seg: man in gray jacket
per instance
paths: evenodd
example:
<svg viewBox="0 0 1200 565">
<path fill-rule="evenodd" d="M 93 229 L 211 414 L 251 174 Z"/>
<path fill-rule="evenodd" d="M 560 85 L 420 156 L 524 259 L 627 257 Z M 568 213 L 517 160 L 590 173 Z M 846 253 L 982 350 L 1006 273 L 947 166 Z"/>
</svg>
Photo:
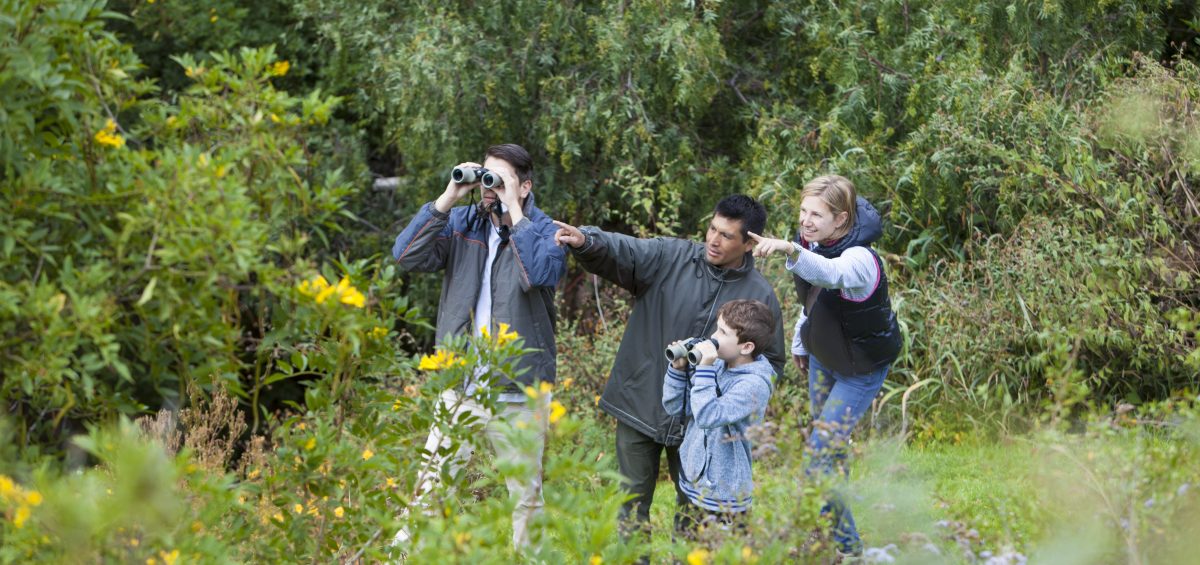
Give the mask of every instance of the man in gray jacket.
<svg viewBox="0 0 1200 565">
<path fill-rule="evenodd" d="M 717 204 L 703 244 L 674 238 L 639 239 L 586 226 L 581 229 L 559 222 L 555 240 L 567 246 L 583 268 L 629 290 L 636 300 L 599 406 L 617 419 L 616 447 L 619 469 L 633 498 L 622 506 L 621 518 L 624 526 L 647 527 L 663 450 L 667 451 L 668 471 L 676 490 L 676 530 L 686 525 L 686 517 L 679 512 L 689 503 L 679 486 L 679 448 L 684 430 L 682 416 L 668 414 L 662 404 L 663 379 L 667 365 L 663 352 L 667 344 L 686 336 L 709 336 L 715 330 L 717 309 L 733 299 L 753 299 L 768 305 L 775 319 L 775 334 L 763 351 L 776 374 L 782 374 L 785 350 L 780 305 L 772 286 L 755 268 L 751 252 L 755 242 L 747 234 L 765 226 L 766 208 L 749 196 L 738 194 L 725 197 Z"/>
<path fill-rule="evenodd" d="M 437 317 L 436 336 L 439 341 L 454 334 L 497 335 L 504 324 L 523 338 L 525 347 L 533 350 L 516 361 L 519 374 L 514 381 L 502 376 L 494 382 L 482 383 L 491 376 L 485 367 L 477 369 L 475 379 L 458 388 L 442 392 L 441 402 L 452 411 L 455 422 L 460 414 L 471 413 L 490 439 L 498 459 L 523 464 L 531 473 L 525 480 L 507 479 L 510 496 L 518 501 L 513 516 L 513 544 L 520 549 L 530 542 L 527 524 L 543 507 L 541 486 L 544 427 L 548 419 L 549 395 L 542 395 L 536 412 L 528 407 L 523 388 L 540 382 L 554 383 L 556 375 L 555 310 L 554 297 L 557 283 L 565 271 L 565 253 L 552 237 L 556 230 L 550 218 L 534 205 L 532 160 L 527 150 L 513 143 L 489 147 L 483 166 L 469 161 L 458 166 L 482 175 L 481 166 L 503 182 L 486 188 L 479 182 L 449 182 L 441 197 L 424 205 L 394 243 L 393 254 L 399 265 L 405 270 L 445 273 Z M 418 507 L 422 496 L 437 481 L 442 465 L 448 462 L 457 470 L 472 453 L 468 444 L 452 455 L 445 453 L 451 442 L 434 424 L 424 449 L 432 455 L 418 478 Z M 502 424 L 540 430 L 540 442 L 532 452 L 524 452 L 508 444 Z M 499 388 L 499 407 L 493 410 L 473 399 L 477 385 Z M 461 199 L 479 188 L 479 205 L 453 207 Z M 409 540 L 408 529 L 402 529 L 395 538 L 398 546 Z"/>
</svg>

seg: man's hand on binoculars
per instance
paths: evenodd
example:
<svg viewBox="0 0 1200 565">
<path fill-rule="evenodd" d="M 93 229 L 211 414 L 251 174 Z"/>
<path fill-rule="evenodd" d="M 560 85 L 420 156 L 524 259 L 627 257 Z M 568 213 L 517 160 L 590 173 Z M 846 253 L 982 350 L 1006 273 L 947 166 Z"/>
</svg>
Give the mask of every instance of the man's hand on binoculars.
<svg viewBox="0 0 1200 565">
<path fill-rule="evenodd" d="M 436 209 L 442 213 L 448 213 L 456 203 L 480 185 L 478 181 L 471 183 L 464 183 L 460 184 L 451 179 L 442 195 L 438 197 L 434 204 Z M 477 163 L 471 162 L 459 163 L 458 167 L 480 168 L 482 166 Z"/>
</svg>

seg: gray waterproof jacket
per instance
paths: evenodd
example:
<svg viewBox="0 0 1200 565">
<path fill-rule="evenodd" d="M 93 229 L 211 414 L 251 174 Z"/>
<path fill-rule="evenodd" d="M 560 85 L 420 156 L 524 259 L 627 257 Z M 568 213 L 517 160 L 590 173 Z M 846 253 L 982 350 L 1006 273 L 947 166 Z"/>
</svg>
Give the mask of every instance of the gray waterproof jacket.
<svg viewBox="0 0 1200 565">
<path fill-rule="evenodd" d="M 784 337 L 780 304 L 770 283 L 755 269 L 753 256 L 747 253 L 741 269 L 718 269 L 706 261 L 704 244 L 672 238 L 640 239 L 587 226 L 581 229 L 586 237 L 584 245 L 571 251 L 582 267 L 630 291 L 636 299 L 599 406 L 606 412 L 663 445 L 680 445 L 683 433 L 683 419 L 676 414 L 668 414 L 662 405 L 663 377 L 668 366 L 663 351 L 670 342 L 687 337 L 710 336 L 716 329 L 717 310 L 723 303 L 736 299 L 754 299 L 768 305 L 777 322 L 775 336 L 763 351 L 776 373 L 781 375 L 785 361 Z"/>
<path fill-rule="evenodd" d="M 511 228 L 509 243 L 501 243 L 492 266 L 491 283 L 492 303 L 491 330 L 494 334 L 500 323 L 506 323 L 524 339 L 525 348 L 537 349 L 518 360 L 517 371 L 526 370 L 515 379 L 524 386 L 539 381 L 554 382 L 556 377 L 556 347 L 555 342 L 556 308 L 554 300 L 556 285 L 565 271 L 565 251 L 552 240 L 556 229 L 551 219 L 534 205 L 534 195 L 530 193 L 523 207 L 525 218 Z M 436 337 L 439 342 L 447 336 L 473 333 L 474 312 L 482 285 L 482 274 L 488 254 L 488 231 L 494 227 L 485 217 L 475 222 L 475 206 L 456 206 L 447 215 L 438 212 L 432 203 L 426 203 L 397 238 L 393 250 L 393 255 L 402 269 L 425 272 L 445 271 L 437 317 Z M 513 381 L 506 380 L 497 384 L 512 389 Z"/>
</svg>

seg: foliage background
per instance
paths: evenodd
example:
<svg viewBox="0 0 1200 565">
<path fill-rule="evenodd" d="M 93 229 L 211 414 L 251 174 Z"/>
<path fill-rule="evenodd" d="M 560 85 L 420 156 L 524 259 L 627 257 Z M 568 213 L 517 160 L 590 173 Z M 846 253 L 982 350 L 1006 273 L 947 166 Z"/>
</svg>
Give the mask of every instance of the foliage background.
<svg viewBox="0 0 1200 565">
<path fill-rule="evenodd" d="M 54 559 L 167 559 L 175 549 L 216 560 L 301 556 L 374 559 L 404 497 L 378 485 L 407 485 L 438 383 L 414 369 L 412 355 L 429 352 L 439 277 L 398 273 L 387 258 L 390 242 L 420 205 L 441 191 L 448 166 L 477 157 L 487 145 L 514 140 L 534 152 L 539 204 L 556 218 L 641 235 L 695 237 L 719 196 L 745 191 L 767 202 L 773 234 L 794 231 L 799 185 L 829 171 L 848 176 L 886 215 L 885 252 L 907 345 L 873 411 L 874 428 L 929 448 L 1050 428 L 1081 431 L 1116 414 L 1142 425 L 1180 431 L 1200 373 L 1198 266 L 1200 13 L 1192 2 L 1103 1 L 656 2 L 635 0 L 576 3 L 469 1 L 438 4 L 326 0 L 246 3 L 112 0 L 0 0 L 0 262 L 0 416 L 4 437 L 0 473 L 25 486 L 4 499 L 4 561 L 20 560 L 39 550 Z M 627 309 L 626 297 L 574 269 L 562 284 L 561 356 L 579 371 L 560 391 L 572 414 L 562 433 L 583 447 L 550 454 L 565 473 L 611 470 L 606 420 L 591 409 Z M 211 477 L 188 470 L 205 460 L 199 439 L 175 458 L 138 442 L 122 420 L 210 405 L 227 392 L 238 401 L 226 421 L 179 423 L 182 434 L 224 438 Z M 1174 466 L 1194 455 L 1194 435 L 1168 433 L 1163 442 L 1121 444 L 1147 461 L 1145 476 L 1131 470 L 1109 487 L 1143 502 L 1191 480 Z M 596 507 L 591 539 L 555 542 L 556 557 L 623 559 L 605 519 L 613 510 L 611 480 L 564 480 L 562 508 Z M 804 392 L 788 374 L 772 415 L 787 431 L 804 422 Z M 504 524 L 504 502 L 476 475 L 475 503 L 462 519 Z M 88 515 L 160 498 L 121 495 L 114 480 L 154 486 L 166 505 L 147 514 Z M 1163 525 L 1136 520 L 1116 558 L 1150 557 L 1143 537 Z M 1010 544 L 1028 550 L 1054 520 L 1027 512 Z M 500 530 L 473 540 L 428 536 L 483 555 L 505 544 Z M 319 275 L 348 285 L 321 303 L 299 288 Z M 328 520 L 337 501 L 359 521 L 339 526 Z M 767 267 L 794 315 L 782 269 Z M 66 510 L 67 493 L 80 493 L 95 506 Z M 176 489 L 204 503 L 172 507 Z M 477 523 L 431 522 L 443 534 Z M 1108 510 L 1110 526 L 1141 516 Z M 322 480 L 338 464 L 347 485 Z M 21 507 L 33 515 L 22 529 L 14 524 Z M 310 438 L 329 452 L 304 456 Z M 796 512 L 800 525 L 815 523 L 814 513 Z"/>
</svg>

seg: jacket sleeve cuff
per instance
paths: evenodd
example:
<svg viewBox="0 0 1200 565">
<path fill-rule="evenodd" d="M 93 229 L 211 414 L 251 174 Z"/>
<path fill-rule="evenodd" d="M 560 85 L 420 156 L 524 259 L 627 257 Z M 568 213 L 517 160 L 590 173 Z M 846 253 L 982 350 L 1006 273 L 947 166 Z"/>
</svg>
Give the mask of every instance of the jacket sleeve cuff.
<svg viewBox="0 0 1200 565">
<path fill-rule="evenodd" d="M 687 380 L 687 375 L 683 372 L 676 369 L 670 365 L 668 365 L 667 376 L 676 380 L 686 382 Z"/>
<path fill-rule="evenodd" d="M 694 379 L 710 378 L 715 380 L 716 376 L 716 369 L 712 366 L 706 366 L 704 367 L 698 367 L 694 375 Z"/>
<path fill-rule="evenodd" d="M 445 213 L 438 211 L 432 200 L 425 205 L 425 207 L 432 216 L 441 220 L 447 220 L 449 217 L 449 213 Z"/>
<path fill-rule="evenodd" d="M 578 248 L 569 248 L 573 254 L 580 254 L 585 253 L 592 248 L 595 240 L 594 232 L 599 230 L 597 228 L 590 226 L 585 226 L 579 230 L 583 233 L 585 240 L 584 244 Z"/>
</svg>

